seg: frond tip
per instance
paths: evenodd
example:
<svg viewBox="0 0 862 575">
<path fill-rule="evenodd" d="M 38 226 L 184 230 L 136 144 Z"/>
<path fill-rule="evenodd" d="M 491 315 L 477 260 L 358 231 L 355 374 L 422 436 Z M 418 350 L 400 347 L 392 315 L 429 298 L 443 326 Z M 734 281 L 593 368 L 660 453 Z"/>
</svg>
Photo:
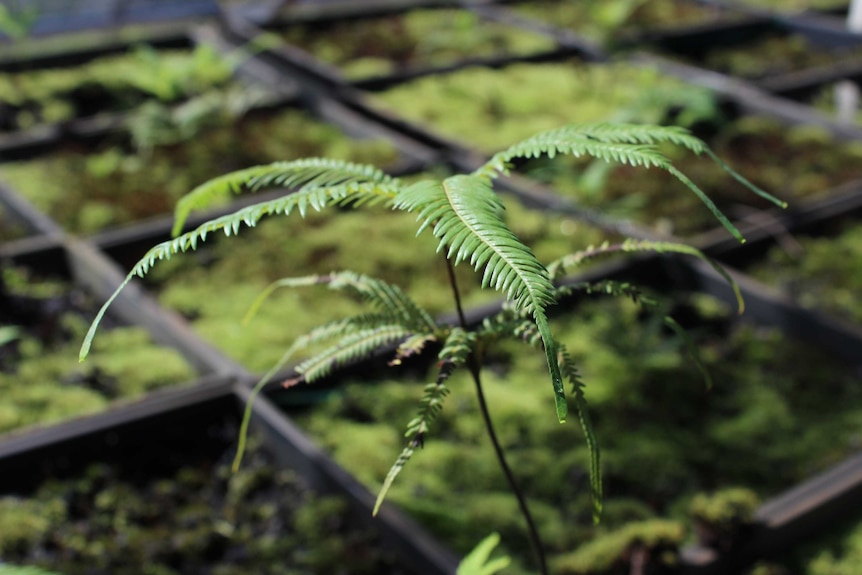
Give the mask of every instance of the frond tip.
<svg viewBox="0 0 862 575">
<path fill-rule="evenodd" d="M 507 174 L 513 159 L 546 156 L 552 158 L 559 153 L 576 157 L 589 156 L 611 163 L 627 164 L 632 166 L 655 167 L 668 172 L 698 197 L 722 225 L 739 241 L 744 243 L 744 239 L 738 230 L 703 191 L 671 162 L 658 146 L 663 142 L 682 147 L 697 155 L 705 154 L 732 177 L 754 193 L 780 207 L 786 207 L 786 203 L 764 191 L 736 172 L 714 154 L 704 142 L 681 127 L 628 124 L 576 124 L 540 133 L 514 145 L 496 154 L 472 175 L 491 180 L 499 174 Z"/>
</svg>

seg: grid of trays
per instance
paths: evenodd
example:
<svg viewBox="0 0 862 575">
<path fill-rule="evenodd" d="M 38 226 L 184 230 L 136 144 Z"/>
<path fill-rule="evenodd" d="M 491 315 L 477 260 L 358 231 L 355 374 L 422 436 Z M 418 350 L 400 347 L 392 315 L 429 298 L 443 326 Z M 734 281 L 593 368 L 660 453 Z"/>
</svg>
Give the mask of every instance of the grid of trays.
<svg viewBox="0 0 862 575">
<path fill-rule="evenodd" d="M 577 562 L 606 540 L 625 541 L 616 558 L 639 536 L 657 565 L 671 548 L 678 573 L 723 573 L 783 559 L 800 544 L 846 521 L 845 534 L 861 519 L 854 510 L 862 497 L 862 459 L 858 456 L 862 323 L 856 298 L 862 179 L 859 121 L 838 122 L 830 108 L 835 84 L 860 79 L 862 38 L 843 31 L 842 3 L 781 12 L 742 3 L 665 0 L 602 20 L 598 1 L 573 11 L 561 2 L 380 2 L 226 4 L 215 19 L 126 33 L 115 28 L 70 51 L 60 35 L 0 46 L 0 289 L 2 390 L 11 403 L 0 408 L 2 503 L 21 513 L 56 515 L 68 524 L 115 505 L 94 486 L 119 478 L 153 496 L 156 481 L 173 475 L 201 489 L 189 464 L 218 483 L 208 495 L 211 507 L 270 501 L 291 487 L 339 495 L 338 503 L 306 494 L 309 508 L 265 511 L 200 530 L 140 558 L 188 573 L 207 563 L 269 572 L 260 559 L 326 573 L 345 563 L 355 572 L 454 573 L 458 556 L 492 528 L 501 531 L 518 569 L 529 570 L 529 551 L 508 503 L 460 490 L 485 477 L 451 478 L 467 518 L 435 498 L 434 484 L 417 480 L 371 519 L 377 468 L 394 462 L 399 433 L 361 426 L 378 416 L 368 395 L 387 378 L 384 358 L 347 368 L 316 388 L 270 389 L 254 403 L 254 427 L 266 468 L 229 479 L 224 467 L 250 387 L 296 336 L 322 319 L 311 298 L 281 298 L 266 317 L 242 331 L 235 323 L 259 289 L 277 277 L 356 265 L 368 246 L 345 246 L 341 238 L 378 231 L 381 244 L 400 245 L 413 224 L 381 214 L 281 227 L 271 221 L 230 246 L 221 240 L 147 281 L 130 285 L 112 307 L 90 364 L 77 366 L 75 348 L 96 309 L 149 247 L 170 237 L 172 202 L 195 185 L 226 170 L 292 157 L 333 156 L 376 164 L 404 177 L 475 169 L 494 148 L 561 123 L 602 120 L 674 122 L 690 127 L 746 176 L 791 204 L 785 212 L 741 195 L 737 185 L 690 158 L 682 163 L 748 238 L 743 247 L 698 212 L 695 202 L 667 198 L 668 179 L 637 176 L 642 193 L 631 196 L 632 171 L 573 163 L 561 171 L 530 161 L 499 186 L 511 201 L 511 226 L 543 255 L 627 236 L 689 242 L 732 269 L 747 302 L 744 316 L 732 318 L 733 293 L 711 267 L 664 256 L 611 261 L 572 280 L 627 279 L 682 298 L 675 311 L 698 337 L 720 379 L 708 393 L 683 375 L 684 385 L 655 383 L 672 372 L 641 357 L 640 375 L 621 377 L 638 399 L 620 411 L 601 398 L 615 389 L 597 384 L 594 408 L 600 431 L 629 417 L 633 426 L 607 447 L 608 523 L 595 529 L 583 513 L 586 490 L 582 450 L 564 454 L 566 497 L 536 503 L 558 532 L 549 535 L 559 573 L 612 573 Z M 674 522 L 660 523 L 677 491 L 689 494 L 749 480 L 765 500 L 742 538 L 693 540 Z M 49 560 L 93 561 L 106 544 L 58 543 L 49 523 L 0 537 L 0 561 L 23 559 L 30 543 Z M 439 271 L 407 254 L 385 252 L 361 271 L 388 273 L 414 290 Z M 268 530 L 265 545 L 251 545 L 239 536 L 276 514 L 283 529 L 308 530 L 309 513 L 330 525 L 292 550 Z M 565 438 L 513 434 L 513 459 L 530 469 L 532 444 L 577 445 L 575 431 Z M 591 319 L 601 353 L 624 353 L 626 344 L 601 342 L 602 331 L 644 327 L 642 317 L 624 315 L 611 327 Z M 615 315 L 605 304 L 578 300 L 559 304 L 561 330 L 572 308 L 588 319 Z M 792 447 L 763 444 L 775 426 L 784 430 L 788 444 L 808 442 L 810 459 L 797 463 Z M 682 394 L 693 407 L 687 418 L 662 412 L 662 397 Z M 498 305 L 476 290 L 467 295 L 476 321 Z M 819 445 L 794 425 L 835 431 L 834 445 Z M 78 486 L 66 499 L 79 502 L 56 512 L 59 478 Z M 59 81 L 46 93 L 28 89 L 84 69 L 91 79 Z M 168 82 L 153 84 L 115 72 L 138 67 Z M 385 391 L 408 405 L 419 397 L 419 383 L 406 393 L 385 383 Z M 762 411 L 739 413 L 728 403 L 735 392 Z M 667 445 L 688 441 L 694 446 L 678 463 Z M 334 532 L 340 554 L 313 552 Z M 725 370 L 722 362 L 760 361 L 763 368 Z M 250 199 L 241 198 L 189 222 L 232 210 Z M 656 469 L 652 485 L 637 485 L 643 466 Z M 672 420 L 667 428 L 651 428 L 649 413 Z M 450 310 L 430 292 L 427 304 L 442 315 Z M 121 572 L 121 564 L 105 558 L 99 572 Z M 503 408 L 502 421 L 531 428 Z M 789 46 L 786 61 L 773 54 L 782 43 Z M 130 542 L 111 544 L 131 558 Z M 805 369 L 774 364 L 796 358 Z M 478 526 L 468 521 L 494 505 Z M 675 345 L 657 331 L 658 346 Z M 503 372 L 520 359 L 501 359 Z M 749 437 L 720 443 L 733 432 Z M 355 309 L 333 305 L 335 315 Z M 429 367 L 418 360 L 412 375 Z"/>
</svg>

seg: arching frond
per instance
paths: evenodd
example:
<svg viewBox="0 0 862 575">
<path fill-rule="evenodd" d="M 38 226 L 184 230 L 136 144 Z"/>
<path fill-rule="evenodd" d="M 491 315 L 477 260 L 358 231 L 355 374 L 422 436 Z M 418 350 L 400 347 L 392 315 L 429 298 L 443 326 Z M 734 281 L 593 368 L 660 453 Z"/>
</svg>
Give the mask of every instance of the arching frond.
<svg viewBox="0 0 862 575">
<path fill-rule="evenodd" d="M 297 366 L 296 371 L 302 375 L 303 380 L 309 383 L 326 376 L 335 368 L 362 358 L 367 357 L 384 346 L 392 345 L 409 336 L 411 332 L 399 324 L 378 326 L 372 329 L 359 330 L 348 334 L 341 338 L 337 344 L 323 351 L 304 361 Z"/>
<path fill-rule="evenodd" d="M 593 501 L 593 517 L 594 523 L 598 523 L 601 515 L 603 492 L 599 445 L 592 424 L 584 391 L 584 385 L 574 361 L 565 346 L 560 345 L 559 352 L 561 371 L 572 387 L 572 395 L 577 411 L 580 424 L 586 440 L 590 459 L 590 479 Z"/>
<path fill-rule="evenodd" d="M 567 154 L 575 157 L 588 156 L 610 162 L 647 167 L 655 167 L 667 171 L 697 196 L 725 228 L 741 242 L 745 242 L 739 231 L 695 183 L 673 165 L 669 158 L 659 150 L 658 144 L 665 142 L 683 147 L 696 154 L 706 154 L 735 179 L 757 195 L 781 207 L 786 207 L 785 203 L 764 191 L 733 170 L 713 153 L 704 142 L 693 136 L 685 128 L 626 124 L 577 124 L 543 132 L 516 144 L 496 154 L 485 164 L 475 171 L 473 175 L 492 180 L 498 174 L 507 174 L 512 159 L 546 156 L 553 158 L 556 154 Z"/>
<path fill-rule="evenodd" d="M 486 179 L 470 176 L 454 176 L 441 181 L 422 181 L 403 189 L 393 202 L 394 208 L 418 212 L 417 219 L 422 222 L 419 231 L 433 225 L 433 235 L 439 239 L 438 252 L 446 248 L 446 256 L 457 264 L 467 259 L 476 270 L 483 268 L 482 285 L 502 292 L 519 307 L 531 312 L 542 336 L 553 387 L 558 418 L 561 422 L 565 420 L 567 407 L 556 355 L 555 345 L 544 309 L 553 302 L 553 286 L 546 270 L 526 245 L 522 243 L 506 225 L 502 217 L 503 204 Z"/>
<path fill-rule="evenodd" d="M 324 158 L 309 158 L 293 161 L 285 161 L 247 168 L 214 178 L 198 186 L 178 201 L 175 210 L 175 221 L 172 232 L 174 236 L 179 235 L 189 215 L 196 209 L 203 209 L 219 199 L 244 192 L 253 192 L 275 187 L 287 188 L 293 190 L 303 190 L 336 186 L 352 183 L 373 183 L 390 184 L 397 181 L 374 166 Z"/>
<path fill-rule="evenodd" d="M 425 386 L 418 411 L 417 416 L 408 423 L 405 435 L 408 439 L 408 444 L 403 450 L 388 473 L 377 497 L 372 515 L 376 515 L 395 479 L 412 456 L 417 448 L 424 446 L 424 438 L 430 429 L 430 425 L 442 409 L 444 399 L 450 393 L 445 383 L 457 367 L 464 364 L 471 351 L 475 340 L 474 335 L 458 327 L 454 327 L 448 336 L 439 354 L 440 368 L 436 381 Z"/>
<path fill-rule="evenodd" d="M 106 311 L 126 285 L 135 277 L 144 277 L 157 261 L 170 259 L 175 254 L 194 250 L 214 232 L 221 231 L 227 236 L 236 235 L 243 225 L 253 227 L 264 217 L 270 215 L 289 215 L 297 209 L 303 217 L 309 206 L 318 211 L 327 206 L 356 198 L 371 197 L 383 199 L 389 199 L 395 196 L 401 185 L 397 183 L 376 184 L 366 183 L 349 183 L 331 187 L 310 189 L 246 207 L 235 212 L 206 222 L 194 230 L 178 237 L 158 244 L 149 250 L 133 267 L 124 280 L 98 312 L 86 335 L 79 353 L 79 360 L 83 362 L 89 352 L 96 330 Z"/>
<path fill-rule="evenodd" d="M 592 246 L 565 256 L 549 264 L 548 269 L 552 278 L 558 279 L 564 271 L 568 271 L 578 266 L 585 261 L 610 254 L 621 252 L 632 253 L 637 252 L 676 253 L 695 257 L 707 263 L 727 281 L 733 291 L 737 301 L 738 311 L 741 315 L 744 311 L 744 301 L 738 285 L 731 275 L 719 264 L 694 247 L 676 242 L 671 242 L 631 239 L 627 239 L 620 243 L 614 244 L 604 243 L 599 246 Z"/>
</svg>

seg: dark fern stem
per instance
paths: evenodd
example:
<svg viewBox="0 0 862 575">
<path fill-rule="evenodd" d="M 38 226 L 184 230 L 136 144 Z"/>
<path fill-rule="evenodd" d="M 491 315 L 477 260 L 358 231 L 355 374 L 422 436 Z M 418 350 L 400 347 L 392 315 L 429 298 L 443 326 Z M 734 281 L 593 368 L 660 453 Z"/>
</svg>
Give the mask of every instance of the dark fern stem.
<svg viewBox="0 0 862 575">
<path fill-rule="evenodd" d="M 518 502 L 519 507 L 527 525 L 531 546 L 541 575 L 548 575 L 547 561 L 543 544 L 524 495 L 517 482 L 507 462 L 501 445 L 496 434 L 485 397 L 481 381 L 481 364 L 474 352 L 468 360 L 468 366 L 476 388 L 478 401 L 488 435 L 493 447 L 501 468 Z M 461 327 L 466 330 L 468 328 L 452 263 L 450 260 L 446 259 L 447 270 Z"/>
</svg>

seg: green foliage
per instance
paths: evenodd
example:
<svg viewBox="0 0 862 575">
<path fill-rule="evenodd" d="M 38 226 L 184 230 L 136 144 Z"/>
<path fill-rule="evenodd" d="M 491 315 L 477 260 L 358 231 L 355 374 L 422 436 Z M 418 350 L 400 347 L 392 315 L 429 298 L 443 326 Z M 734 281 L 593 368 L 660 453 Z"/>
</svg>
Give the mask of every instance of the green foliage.
<svg viewBox="0 0 862 575">
<path fill-rule="evenodd" d="M 37 567 L 29 566 L 19 566 L 0 563 L 0 575 L 60 575 L 53 571 L 48 571 Z"/>
<path fill-rule="evenodd" d="M 490 556 L 494 549 L 499 544 L 500 537 L 498 533 L 492 533 L 478 544 L 475 549 L 468 554 L 460 563 L 457 571 L 457 575 L 492 575 L 505 568 L 509 565 L 510 559 L 506 557 L 500 557 L 490 561 Z"/>
<path fill-rule="evenodd" d="M 679 522 L 661 520 L 630 523 L 622 528 L 600 536 L 572 553 L 559 557 L 554 563 L 555 572 L 564 575 L 577 575 L 623 573 L 629 572 L 627 565 L 634 561 L 632 554 L 641 553 L 645 556 L 645 565 L 669 567 L 675 562 L 675 551 L 684 540 L 684 529 Z"/>
<path fill-rule="evenodd" d="M 491 287 L 507 296 L 506 321 L 487 322 L 471 335 L 463 318 L 460 328 L 435 323 L 429 314 L 397 287 L 388 282 L 348 271 L 280 280 L 263 292 L 266 298 L 275 288 L 323 285 L 355 293 L 376 310 L 323 324 L 297 340 L 256 387 L 251 399 L 297 351 L 319 343 L 325 347 L 295 366 L 298 376 L 286 385 L 319 379 L 341 366 L 397 344 L 396 361 L 422 350 L 428 341 L 442 342 L 440 370 L 434 384 L 425 387 L 418 415 L 407 424 L 408 444 L 385 477 L 375 511 L 416 448 L 423 445 L 430 423 L 440 415 L 442 398 L 447 394 L 446 382 L 455 368 L 467 363 L 477 386 L 481 388 L 479 363 L 487 343 L 509 338 L 541 343 L 551 381 L 558 422 L 566 420 L 568 405 L 563 385 L 564 374 L 573 386 L 574 399 L 587 444 L 594 519 L 601 510 L 601 471 L 598 447 L 575 362 L 552 332 L 547 310 L 555 301 L 555 291 L 549 272 L 528 246 L 516 236 L 503 217 L 505 204 L 492 188 L 494 176 L 508 171 L 511 160 L 559 155 L 587 156 L 609 162 L 664 168 L 694 191 L 727 228 L 741 238 L 733 226 L 704 195 L 656 146 L 660 143 L 675 144 L 697 153 L 710 153 L 706 145 L 681 129 L 627 125 L 572 125 L 535 135 L 496 155 L 474 173 L 406 183 L 369 166 L 319 159 L 275 163 L 221 176 L 195 189 L 177 209 L 178 232 L 191 212 L 232 193 L 286 187 L 285 195 L 265 200 L 212 220 L 152 248 L 131 270 L 124 281 L 99 312 L 81 346 L 80 359 L 86 358 L 101 318 L 114 299 L 133 278 L 143 278 L 157 262 L 196 249 L 217 231 L 233 237 L 244 227 L 254 227 L 267 216 L 297 214 L 304 219 L 329 207 L 354 208 L 383 203 L 395 211 L 416 212 L 418 235 L 429 228 L 451 272 L 451 283 L 459 314 L 463 315 L 459 292 L 452 268 L 465 261 L 481 275 L 481 288 Z M 729 173 L 765 198 L 781 203 L 754 187 L 715 158 Z M 241 433 L 244 442 L 252 402 L 248 403 Z M 651 245 L 645 249 L 671 250 L 671 246 Z M 245 447 L 241 442 L 235 466 Z"/>
</svg>

